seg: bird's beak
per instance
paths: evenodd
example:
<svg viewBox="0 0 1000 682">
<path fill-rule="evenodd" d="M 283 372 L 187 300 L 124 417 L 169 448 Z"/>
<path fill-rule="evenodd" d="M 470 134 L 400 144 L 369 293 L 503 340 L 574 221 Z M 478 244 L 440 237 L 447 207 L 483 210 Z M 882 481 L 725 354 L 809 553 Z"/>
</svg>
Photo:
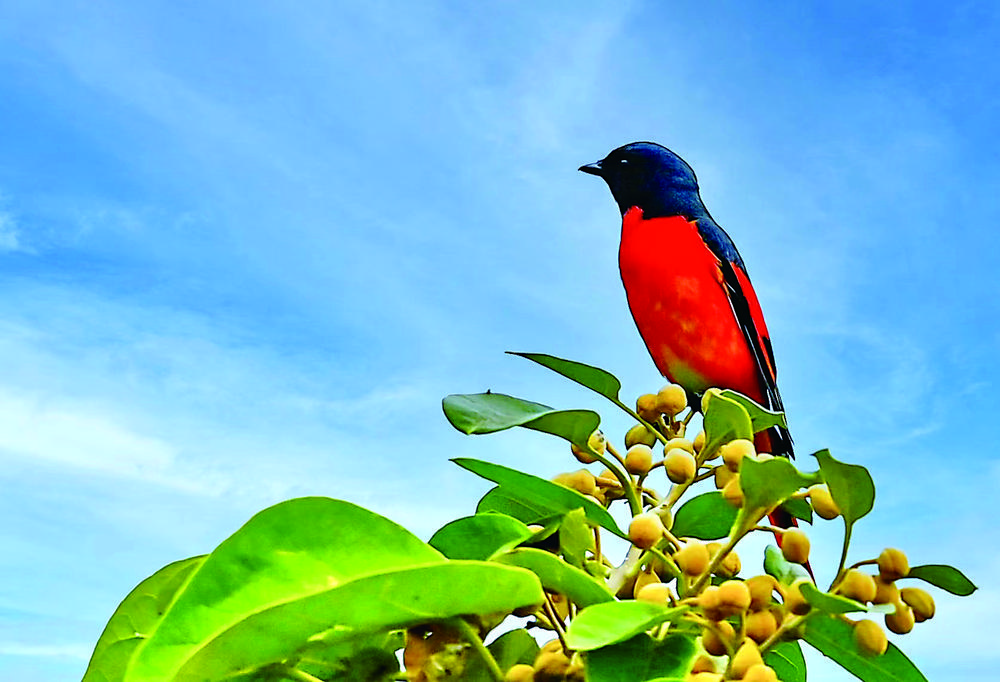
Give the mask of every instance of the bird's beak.
<svg viewBox="0 0 1000 682">
<path fill-rule="evenodd" d="M 595 175 L 601 177 L 603 177 L 602 161 L 598 161 L 594 163 L 581 166 L 578 170 L 588 174 Z"/>
</svg>

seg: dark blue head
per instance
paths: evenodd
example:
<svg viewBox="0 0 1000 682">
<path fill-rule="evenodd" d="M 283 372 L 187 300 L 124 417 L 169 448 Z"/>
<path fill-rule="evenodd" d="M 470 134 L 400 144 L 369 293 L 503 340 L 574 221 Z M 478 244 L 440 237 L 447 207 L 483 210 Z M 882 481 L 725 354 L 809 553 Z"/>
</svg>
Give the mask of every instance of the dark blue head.
<svg viewBox="0 0 1000 682">
<path fill-rule="evenodd" d="M 693 170 L 685 161 L 667 148 L 651 142 L 634 142 L 613 150 L 601 161 L 583 166 L 578 170 L 604 178 L 623 215 L 630 207 L 637 206 L 641 208 L 645 218 L 682 215 L 692 220 L 709 216 L 699 196 L 697 179 Z"/>
</svg>

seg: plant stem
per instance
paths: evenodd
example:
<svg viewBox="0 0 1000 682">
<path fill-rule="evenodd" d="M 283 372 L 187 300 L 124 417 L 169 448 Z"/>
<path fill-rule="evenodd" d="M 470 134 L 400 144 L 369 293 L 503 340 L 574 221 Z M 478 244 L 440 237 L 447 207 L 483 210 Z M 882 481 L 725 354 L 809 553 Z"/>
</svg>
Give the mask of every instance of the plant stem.
<svg viewBox="0 0 1000 682">
<path fill-rule="evenodd" d="M 497 662 L 489 651 L 485 646 L 479 635 L 475 630 L 468 622 L 461 618 L 454 618 L 451 623 L 462 633 L 463 637 L 477 652 L 483 660 L 492 676 L 496 682 L 504 682 L 504 673 Z"/>
<path fill-rule="evenodd" d="M 642 506 L 635 488 L 635 485 L 628 473 L 611 464 L 607 458 L 601 456 L 597 456 L 600 461 L 614 474 L 621 484 L 630 508 L 631 513 L 633 517 L 642 512 Z M 607 441 L 606 448 L 621 464 L 624 468 L 624 460 L 614 447 Z"/>
</svg>

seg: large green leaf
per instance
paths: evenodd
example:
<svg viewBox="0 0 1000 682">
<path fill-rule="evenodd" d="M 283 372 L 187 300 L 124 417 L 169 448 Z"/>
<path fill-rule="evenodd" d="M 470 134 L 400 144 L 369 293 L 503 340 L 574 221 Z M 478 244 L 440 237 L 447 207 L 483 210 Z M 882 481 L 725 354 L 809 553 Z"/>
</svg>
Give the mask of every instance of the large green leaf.
<svg viewBox="0 0 1000 682">
<path fill-rule="evenodd" d="M 531 571 L 536 575 L 545 589 L 563 594 L 571 601 L 579 606 L 584 607 L 613 600 L 613 596 L 603 581 L 599 581 L 584 571 L 569 564 L 550 552 L 532 548 L 519 548 L 504 554 L 497 555 L 493 560 L 502 564 L 521 567 Z"/>
<path fill-rule="evenodd" d="M 817 614 L 806 621 L 804 632 L 805 641 L 865 682 L 927 682 L 926 678 L 896 646 L 890 643 L 886 652 L 879 656 L 873 656 L 863 653 L 856 644 L 851 624 L 837 617 L 823 614 Z"/>
<path fill-rule="evenodd" d="M 874 505 L 875 495 L 874 483 L 868 471 L 863 466 L 844 463 L 834 459 L 828 450 L 824 449 L 814 453 L 819 463 L 821 473 L 840 512 L 849 527 L 870 512 Z"/>
<path fill-rule="evenodd" d="M 781 682 L 806 682 L 806 663 L 799 642 L 794 640 L 779 643 L 767 652 L 763 657 L 765 664 L 772 668 Z"/>
<path fill-rule="evenodd" d="M 725 500 L 719 490 L 698 495 L 688 500 L 677 510 L 671 531 L 677 537 L 690 537 L 705 540 L 713 540 L 725 537 L 729 534 L 738 512 L 737 508 Z"/>
<path fill-rule="evenodd" d="M 570 624 L 565 637 L 567 645 L 574 650 L 588 651 L 625 641 L 662 623 L 675 620 L 687 611 L 687 607 L 672 608 L 664 605 L 635 600 L 627 601 L 611 601 L 592 605 L 580 611 Z"/>
<path fill-rule="evenodd" d="M 506 488 L 496 486 L 488 491 L 480 500 L 476 509 L 476 514 L 483 514 L 492 512 L 508 515 L 526 524 L 540 523 L 559 515 L 544 504 L 520 498 Z"/>
<path fill-rule="evenodd" d="M 719 394 L 740 404 L 747 412 L 751 420 L 753 432 L 756 433 L 775 426 L 787 427 L 785 416 L 783 412 L 773 411 L 768 409 L 739 392 L 729 389 L 722 389 Z"/>
<path fill-rule="evenodd" d="M 610 513 L 593 499 L 559 484 L 503 466 L 479 460 L 464 458 L 458 458 L 451 460 L 466 469 L 486 479 L 499 484 L 506 494 L 513 499 L 524 500 L 535 508 L 550 509 L 553 515 L 562 515 L 575 509 L 583 509 L 590 523 L 598 525 L 623 538 L 628 537 L 617 525 Z"/>
<path fill-rule="evenodd" d="M 644 633 L 617 644 L 586 652 L 587 682 L 684 682 L 697 651 L 693 637 L 681 634 L 669 636 L 658 642 Z"/>
<path fill-rule="evenodd" d="M 462 559 L 487 560 L 496 552 L 514 547 L 532 536 L 533 532 L 523 523 L 514 518 L 503 514 L 487 513 L 458 519 L 447 524 L 437 531 L 429 540 L 429 544 L 450 559 Z"/>
<path fill-rule="evenodd" d="M 706 435 L 702 453 L 705 458 L 710 459 L 723 444 L 735 439 L 753 439 L 753 429 L 750 417 L 746 409 L 737 401 L 718 392 L 713 392 L 708 399 L 703 421 Z"/>
<path fill-rule="evenodd" d="M 606 397 L 615 402 L 619 402 L 620 381 L 612 374 L 602 369 L 574 361 L 568 360 L 545 354 L 513 352 L 509 351 L 507 353 L 531 360 L 560 374 Z"/>
<path fill-rule="evenodd" d="M 978 588 L 960 571 L 952 566 L 936 564 L 938 565 L 923 565 L 910 568 L 906 578 L 915 578 L 920 579 L 942 589 L 959 596 L 969 596 Z"/>
<path fill-rule="evenodd" d="M 808 486 L 817 481 L 817 476 L 800 473 L 786 458 L 778 457 L 760 462 L 745 457 L 740 465 L 740 484 L 744 497 L 743 508 L 752 514 L 762 514 L 790 496 L 799 489 Z"/>
<path fill-rule="evenodd" d="M 189 578 L 203 563 L 205 556 L 198 556 L 169 564 L 142 582 L 128 594 L 113 614 L 97 643 L 82 682 L 117 682 L 123 679 L 129 661 L 139 645 L 154 632 L 175 596 Z"/>
<path fill-rule="evenodd" d="M 498 393 L 487 392 L 479 394 L 449 395 L 442 402 L 444 412 L 450 423 L 458 430 L 466 434 L 482 434 L 491 433 L 519 426 L 556 435 L 578 445 L 585 445 L 591 435 L 600 426 L 600 417 L 595 412 L 587 410 L 559 410 L 537 403 Z"/>
</svg>

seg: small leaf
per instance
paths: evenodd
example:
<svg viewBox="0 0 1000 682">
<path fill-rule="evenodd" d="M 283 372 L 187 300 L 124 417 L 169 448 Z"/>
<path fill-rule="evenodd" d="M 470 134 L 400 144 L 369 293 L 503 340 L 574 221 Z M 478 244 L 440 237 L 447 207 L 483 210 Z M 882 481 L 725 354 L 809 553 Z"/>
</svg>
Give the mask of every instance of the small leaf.
<svg viewBox="0 0 1000 682">
<path fill-rule="evenodd" d="M 486 560 L 499 551 L 512 548 L 532 536 L 532 531 L 523 523 L 507 515 L 490 513 L 461 518 L 446 524 L 433 535 L 428 543 L 450 559 L 463 559 Z"/>
<path fill-rule="evenodd" d="M 662 623 L 676 619 L 688 609 L 684 607 L 673 608 L 648 602 L 629 600 L 631 601 L 612 601 L 596 604 L 583 609 L 571 623 L 566 634 L 566 643 L 571 649 L 588 651 L 625 641 Z"/>
<path fill-rule="evenodd" d="M 671 635 L 661 641 L 657 641 L 643 633 L 620 643 L 585 652 L 587 682 L 683 682 L 697 652 L 694 637 L 687 635 Z"/>
<path fill-rule="evenodd" d="M 772 545 L 768 545 L 765 549 L 764 571 L 768 574 L 775 578 L 783 584 L 789 585 L 799 578 L 808 578 L 810 577 L 805 568 L 801 565 L 789 562 L 785 559 L 780 549 Z"/>
<path fill-rule="evenodd" d="M 744 509 L 750 513 L 762 515 L 780 502 L 785 500 L 800 488 L 807 487 L 816 481 L 816 477 L 801 473 L 786 459 L 781 456 L 761 462 L 745 457 L 740 464 L 740 484 L 744 497 Z"/>
<path fill-rule="evenodd" d="M 763 655 L 764 663 L 774 670 L 779 680 L 783 682 L 806 682 L 806 664 L 799 641 L 786 641 L 778 644 Z"/>
<path fill-rule="evenodd" d="M 865 612 L 869 609 L 863 604 L 851 599 L 838 595 L 829 594 L 821 591 L 812 583 L 803 583 L 800 588 L 803 596 L 809 604 L 823 612 L 835 615 L 856 612 Z"/>
<path fill-rule="evenodd" d="M 905 577 L 920 579 L 942 589 L 959 596 L 967 596 L 972 594 L 977 588 L 960 570 L 948 565 L 923 565 L 912 567 Z"/>
<path fill-rule="evenodd" d="M 567 562 L 574 566 L 579 568 L 584 565 L 587 550 L 593 549 L 594 539 L 593 531 L 587 523 L 585 515 L 582 509 L 576 509 L 567 513 L 562 520 L 559 527 L 559 540 L 560 552 Z"/>
<path fill-rule="evenodd" d="M 737 508 L 725 500 L 718 490 L 698 495 L 688 500 L 677 510 L 671 531 L 677 537 L 688 537 L 706 540 L 713 540 L 725 537 L 729 534 L 738 512 Z"/>
<path fill-rule="evenodd" d="M 811 506 L 805 499 L 797 498 L 789 498 L 779 506 L 791 516 L 811 524 L 813 520 L 813 511 Z"/>
<path fill-rule="evenodd" d="M 752 423 L 746 409 L 735 400 L 718 393 L 713 393 L 708 401 L 707 409 L 703 421 L 706 438 L 702 453 L 703 458 L 710 459 L 723 444 L 734 439 L 752 439 L 753 435 Z"/>
<path fill-rule="evenodd" d="M 488 480 L 498 483 L 508 496 L 514 499 L 523 500 L 533 506 L 551 510 L 552 515 L 562 515 L 574 509 L 583 509 L 590 523 L 598 525 L 623 538 L 628 537 L 617 525 L 608 511 L 593 499 L 559 484 L 503 466 L 479 460 L 464 458 L 458 458 L 451 460 L 464 468 Z"/>
<path fill-rule="evenodd" d="M 493 561 L 501 564 L 520 567 L 535 573 L 544 588 L 564 595 L 571 601 L 579 606 L 584 607 L 613 600 L 613 596 L 605 584 L 582 570 L 570 565 L 552 553 L 532 548 L 520 548 L 494 557 Z"/>
<path fill-rule="evenodd" d="M 458 430 L 466 434 L 482 434 L 495 432 L 521 425 L 542 415 L 554 411 L 551 407 L 502 394 L 488 392 L 480 394 L 459 394 L 446 396 L 442 402 L 445 414 L 450 423 Z"/>
<path fill-rule="evenodd" d="M 621 387 L 620 381 L 612 374 L 602 369 L 574 361 L 568 360 L 545 354 L 513 352 L 509 351 L 507 353 L 531 360 L 556 372 L 616 402 L 620 401 L 618 397 Z"/>
<path fill-rule="evenodd" d="M 863 466 L 847 464 L 834 459 L 826 449 L 813 453 L 819 463 L 821 473 L 837 506 L 840 510 L 845 522 L 849 526 L 870 512 L 874 505 L 875 493 L 874 483 L 868 471 Z"/>
<path fill-rule="evenodd" d="M 852 625 L 838 617 L 818 614 L 806 620 L 803 638 L 813 647 L 865 682 L 928 682 L 916 666 L 890 641 L 887 651 L 880 656 L 867 655 L 860 650 L 855 641 Z"/>
<path fill-rule="evenodd" d="M 787 428 L 786 418 L 783 412 L 769 410 L 741 393 L 730 389 L 722 389 L 719 394 L 741 404 L 747 412 L 751 420 L 753 432 L 758 433 L 774 426 L 779 426 Z"/>
</svg>

